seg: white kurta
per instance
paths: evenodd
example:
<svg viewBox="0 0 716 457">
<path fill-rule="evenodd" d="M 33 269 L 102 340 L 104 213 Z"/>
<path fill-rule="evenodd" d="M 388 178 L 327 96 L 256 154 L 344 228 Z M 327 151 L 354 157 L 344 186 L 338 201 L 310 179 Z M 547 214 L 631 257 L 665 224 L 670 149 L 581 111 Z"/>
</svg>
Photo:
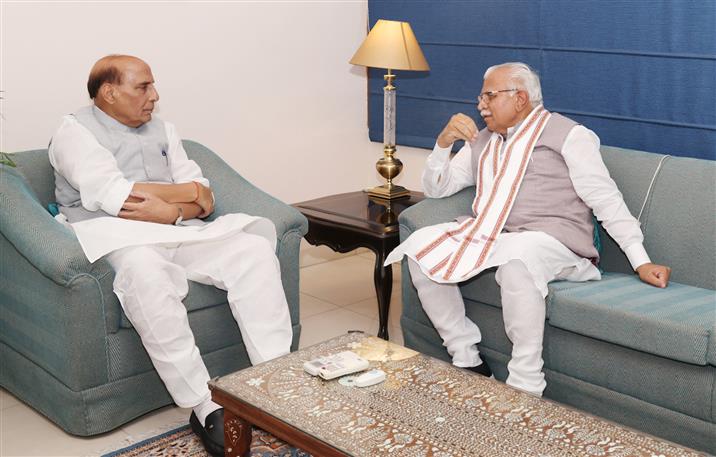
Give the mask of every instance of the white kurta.
<svg viewBox="0 0 716 457">
<path fill-rule="evenodd" d="M 180 243 L 188 243 L 223 239 L 243 230 L 264 237 L 275 247 L 276 240 L 275 227 L 268 219 L 242 214 L 230 214 L 218 218 L 209 224 L 195 218 L 179 226 L 123 219 L 116 217 L 105 217 L 87 220 L 71 224 L 86 256 L 92 262 L 109 253 L 125 247 L 145 245 L 174 246 Z M 80 191 L 83 207 L 91 212 L 101 210 L 110 215 L 117 216 L 132 189 L 134 183 L 126 179 L 111 152 L 102 146 L 90 131 L 78 122 L 74 116 L 65 116 L 61 125 L 55 134 L 49 149 L 49 156 L 52 166 L 76 189 Z M 165 122 L 169 145 L 167 158 L 174 183 L 196 182 L 209 187 L 209 181 L 204 177 L 195 161 L 189 160 L 174 126 L 170 122 Z"/>
</svg>

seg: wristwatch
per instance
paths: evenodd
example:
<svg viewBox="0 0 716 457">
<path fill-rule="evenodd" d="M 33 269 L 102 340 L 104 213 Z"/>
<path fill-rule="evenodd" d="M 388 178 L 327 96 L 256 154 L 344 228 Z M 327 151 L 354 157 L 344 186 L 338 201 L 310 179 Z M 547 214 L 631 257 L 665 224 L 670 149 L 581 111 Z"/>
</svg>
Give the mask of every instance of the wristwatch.
<svg viewBox="0 0 716 457">
<path fill-rule="evenodd" d="M 174 221 L 174 225 L 179 225 L 183 220 L 183 210 L 181 206 L 177 206 L 178 210 L 178 216 L 176 220 Z"/>
</svg>

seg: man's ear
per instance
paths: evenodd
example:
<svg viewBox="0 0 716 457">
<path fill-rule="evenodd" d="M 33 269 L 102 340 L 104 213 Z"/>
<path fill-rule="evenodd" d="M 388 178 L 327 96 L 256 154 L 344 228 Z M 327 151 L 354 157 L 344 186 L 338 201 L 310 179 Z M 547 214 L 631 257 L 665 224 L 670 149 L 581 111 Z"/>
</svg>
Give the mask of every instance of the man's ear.
<svg viewBox="0 0 716 457">
<path fill-rule="evenodd" d="M 99 90 L 99 95 L 105 103 L 110 104 L 114 104 L 116 100 L 115 97 L 115 89 L 113 85 L 109 83 L 103 83 Z"/>
<path fill-rule="evenodd" d="M 515 95 L 516 99 L 515 104 L 516 111 L 519 112 L 523 111 L 529 104 L 529 97 L 527 92 L 523 90 L 519 90 Z"/>
</svg>

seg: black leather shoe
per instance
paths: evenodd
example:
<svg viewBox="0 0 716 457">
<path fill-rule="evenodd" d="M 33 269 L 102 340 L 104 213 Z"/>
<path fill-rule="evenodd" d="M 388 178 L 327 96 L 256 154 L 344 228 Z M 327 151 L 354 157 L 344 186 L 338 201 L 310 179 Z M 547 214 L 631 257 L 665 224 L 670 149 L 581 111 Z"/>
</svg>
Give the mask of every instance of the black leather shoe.
<svg viewBox="0 0 716 457">
<path fill-rule="evenodd" d="M 206 451 L 214 457 L 224 456 L 224 409 L 220 408 L 207 416 L 205 422 L 205 426 L 202 426 L 194 412 L 191 413 L 190 420 L 190 424 L 193 432 L 199 436 Z"/>
<path fill-rule="evenodd" d="M 469 369 L 469 370 L 486 377 L 490 377 L 492 376 L 492 372 L 489 366 L 486 361 L 483 360 L 481 364 L 476 366 L 466 368 Z"/>
</svg>

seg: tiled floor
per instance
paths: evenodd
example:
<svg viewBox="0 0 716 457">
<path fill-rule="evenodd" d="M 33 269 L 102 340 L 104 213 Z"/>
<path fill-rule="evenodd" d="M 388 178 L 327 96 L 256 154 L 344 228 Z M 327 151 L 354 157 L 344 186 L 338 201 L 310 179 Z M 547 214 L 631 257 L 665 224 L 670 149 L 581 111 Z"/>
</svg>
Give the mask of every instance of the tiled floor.
<svg viewBox="0 0 716 457">
<path fill-rule="evenodd" d="M 303 244 L 301 252 L 301 321 L 303 328 L 299 347 L 304 347 L 344 333 L 350 330 L 361 330 L 376 335 L 378 328 L 377 302 L 373 282 L 374 255 L 370 252 L 361 250 L 347 254 L 337 254 L 324 247 L 313 247 Z M 119 448 L 187 422 L 190 411 L 176 407 L 167 407 L 146 415 L 109 433 L 91 438 L 80 438 L 67 434 L 41 415 L 18 400 L 4 390 L 0 388 L 0 456 L 74 456 L 97 455 Z M 402 344 L 402 333 L 399 326 L 399 318 L 401 309 L 400 280 L 400 269 L 395 267 L 389 326 L 390 339 Z"/>
</svg>

